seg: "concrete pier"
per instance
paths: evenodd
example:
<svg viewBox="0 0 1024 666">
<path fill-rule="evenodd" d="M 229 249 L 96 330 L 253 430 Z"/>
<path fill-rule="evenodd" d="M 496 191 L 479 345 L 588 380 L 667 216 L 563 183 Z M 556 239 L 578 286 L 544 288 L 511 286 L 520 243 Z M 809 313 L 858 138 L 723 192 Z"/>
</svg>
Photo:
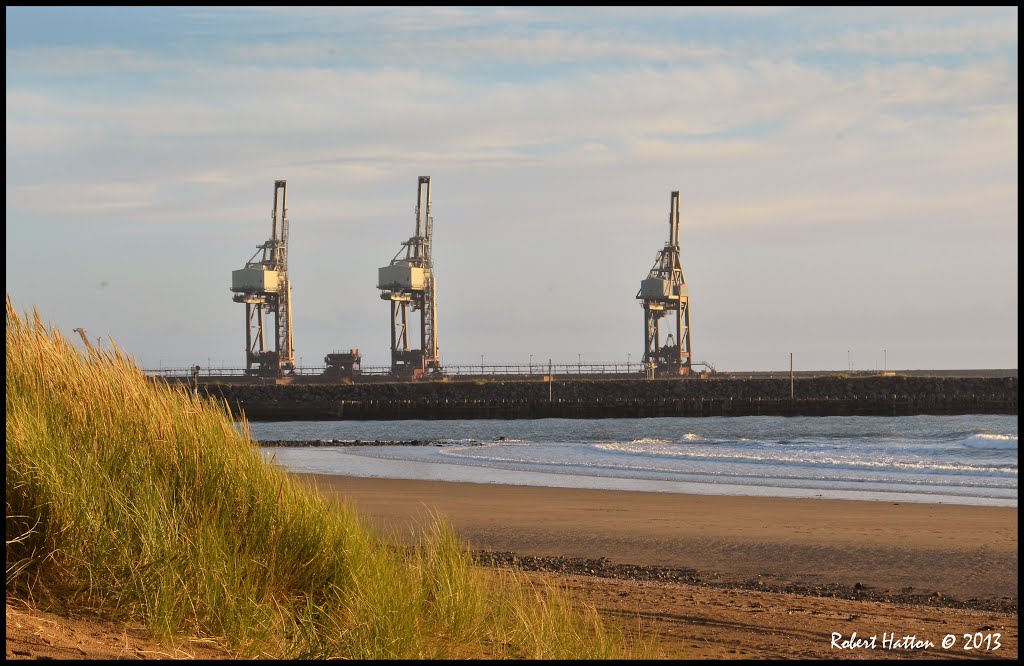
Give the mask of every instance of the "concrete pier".
<svg viewBox="0 0 1024 666">
<path fill-rule="evenodd" d="M 901 416 L 923 414 L 1018 414 L 1018 377 L 925 377 L 891 376 L 853 377 L 830 376 L 797 379 L 791 389 L 789 378 L 723 379 L 712 378 L 525 381 L 397 382 L 336 384 L 253 385 L 208 383 L 200 385 L 200 392 L 225 400 L 232 409 L 251 421 L 310 420 L 616 418 L 778 415 L 783 416 Z"/>
</svg>

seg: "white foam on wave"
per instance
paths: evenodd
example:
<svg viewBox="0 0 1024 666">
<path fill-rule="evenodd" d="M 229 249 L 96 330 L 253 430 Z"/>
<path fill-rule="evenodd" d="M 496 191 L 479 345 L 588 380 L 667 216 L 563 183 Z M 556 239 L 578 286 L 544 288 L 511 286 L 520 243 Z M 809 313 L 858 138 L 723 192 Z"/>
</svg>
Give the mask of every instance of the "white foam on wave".
<svg viewBox="0 0 1024 666">
<path fill-rule="evenodd" d="M 459 439 L 449 438 L 443 438 L 435 440 L 435 442 L 444 446 L 477 446 L 483 444 L 480 440 L 472 438 L 463 438 Z"/>
<path fill-rule="evenodd" d="M 646 437 L 631 440 L 628 442 L 615 441 L 611 442 L 599 442 L 594 445 L 597 449 L 632 450 L 638 452 L 650 452 L 653 448 L 655 452 L 660 447 L 671 447 L 680 445 L 682 442 L 658 438 Z M 703 436 L 693 433 L 685 433 L 682 438 L 685 441 L 693 441 L 704 440 Z"/>
<path fill-rule="evenodd" d="M 1014 450 L 1018 449 L 1018 437 L 1014 435 L 982 433 L 969 436 L 964 442 L 965 447 L 979 449 Z"/>
<path fill-rule="evenodd" d="M 671 441 L 657 438 L 642 438 L 636 439 L 628 443 L 631 445 L 641 446 L 648 445 L 665 445 L 674 444 Z M 600 443 L 596 447 L 602 448 Z"/>
<path fill-rule="evenodd" d="M 797 456 L 778 453 L 767 455 L 734 451 L 724 452 L 676 446 L 663 446 L 655 448 L 638 446 L 634 443 L 609 442 L 596 445 L 597 449 L 647 455 L 652 454 L 676 459 L 722 463 L 750 463 L 776 466 L 790 464 L 827 468 L 831 467 L 889 469 L 904 469 L 909 471 L 966 473 L 973 474 L 1018 474 L 1015 466 L 987 466 L 947 463 L 935 461 L 919 461 L 899 460 L 889 457 L 877 460 L 866 460 L 850 457 L 818 456 Z"/>
</svg>

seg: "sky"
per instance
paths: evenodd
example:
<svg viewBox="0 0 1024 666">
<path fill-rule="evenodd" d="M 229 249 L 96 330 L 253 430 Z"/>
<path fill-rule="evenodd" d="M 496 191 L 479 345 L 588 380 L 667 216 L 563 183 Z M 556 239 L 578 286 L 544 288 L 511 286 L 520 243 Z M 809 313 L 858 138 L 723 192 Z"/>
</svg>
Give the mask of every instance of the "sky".
<svg viewBox="0 0 1024 666">
<path fill-rule="evenodd" d="M 6 291 L 18 311 L 32 309 L 69 336 L 76 327 L 128 351 L 143 368 L 244 367 L 245 306 L 231 301 L 230 278 L 270 236 L 274 180 L 288 181 L 289 256 L 296 360 L 303 366 L 321 366 L 326 353 L 358 347 L 365 367 L 389 363 L 389 311 L 376 286 L 377 273 L 413 234 L 418 176 L 431 176 L 439 344 L 442 364 L 638 362 L 643 353 L 643 312 L 636 292 L 667 239 L 671 191 L 681 192 L 681 260 L 690 292 L 693 359 L 726 371 L 788 369 L 790 352 L 797 370 L 1018 368 L 1018 9 L 1014 7 L 853 8 L 455 7 L 84 8 L 6 7 Z"/>
</svg>

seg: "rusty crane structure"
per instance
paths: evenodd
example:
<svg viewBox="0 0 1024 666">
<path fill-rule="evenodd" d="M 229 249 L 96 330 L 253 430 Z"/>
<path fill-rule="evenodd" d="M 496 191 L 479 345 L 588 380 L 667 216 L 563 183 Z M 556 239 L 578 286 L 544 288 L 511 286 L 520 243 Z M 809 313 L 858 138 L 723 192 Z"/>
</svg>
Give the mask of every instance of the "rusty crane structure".
<svg viewBox="0 0 1024 666">
<path fill-rule="evenodd" d="M 683 375 L 691 373 L 692 359 L 690 335 L 690 313 L 688 287 L 685 281 L 680 258 L 680 246 L 679 191 L 672 191 L 669 215 L 669 240 L 659 252 L 647 277 L 642 280 L 636 298 L 640 300 L 644 313 L 644 348 L 643 363 L 648 376 L 659 375 Z M 660 324 L 662 317 L 675 313 L 675 325 L 663 340 Z"/>
<path fill-rule="evenodd" d="M 433 221 L 431 213 L 431 181 L 429 176 L 419 176 L 416 211 L 415 235 L 402 243 L 402 247 L 387 266 L 379 268 L 377 288 L 381 290 L 380 298 L 390 302 L 391 371 L 393 376 L 416 379 L 430 373 L 441 373 L 438 347 L 436 294 L 436 287 L 431 252 Z M 412 348 L 410 344 L 410 311 L 419 313 L 419 348 Z"/>
<path fill-rule="evenodd" d="M 272 212 L 272 237 L 260 246 L 242 269 L 232 271 L 233 302 L 245 303 L 246 329 L 246 374 L 263 376 L 278 376 L 295 370 L 292 324 L 291 287 L 288 275 L 288 251 L 287 185 L 285 180 L 276 180 L 274 184 L 274 200 Z M 267 319 L 272 314 L 274 319 L 273 327 L 268 330 Z"/>
</svg>

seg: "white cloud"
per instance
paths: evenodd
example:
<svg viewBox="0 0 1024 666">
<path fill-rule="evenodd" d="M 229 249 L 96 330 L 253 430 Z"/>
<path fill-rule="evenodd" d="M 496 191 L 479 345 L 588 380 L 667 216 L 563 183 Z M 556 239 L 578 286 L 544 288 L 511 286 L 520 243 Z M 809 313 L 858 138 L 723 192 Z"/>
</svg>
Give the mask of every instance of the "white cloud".
<svg viewBox="0 0 1024 666">
<path fill-rule="evenodd" d="M 157 183 L 114 182 L 102 181 L 78 184 L 51 184 L 12 186 L 8 185 L 6 189 L 8 211 L 30 211 L 38 215 L 72 216 L 108 215 L 112 213 L 136 213 L 153 208 L 157 200 Z"/>
<path fill-rule="evenodd" d="M 975 23 L 967 25 L 906 25 L 881 29 L 849 31 L 838 36 L 817 42 L 809 46 L 809 50 L 838 51 L 861 54 L 884 55 L 915 55 L 977 53 L 1016 48 L 1018 40 L 1017 21 L 1002 20 L 997 22 Z"/>
<path fill-rule="evenodd" d="M 588 75 L 572 81 L 478 87 L 449 77 L 393 68 L 375 73 L 318 69 L 289 70 L 229 67 L 200 72 L 188 94 L 82 101 L 14 91 L 8 95 L 8 165 L 41 151 L 96 152 L 103 146 L 121 163 L 112 175 L 215 184 L 209 175 L 237 173 L 242 164 L 285 164 L 300 177 L 379 179 L 404 163 L 545 168 L 583 164 L 683 163 L 707 165 L 800 159 L 809 164 L 856 167 L 872 162 L 871 151 L 882 151 L 891 164 L 902 149 L 912 155 L 929 151 L 917 138 L 953 133 L 962 115 L 985 118 L 977 132 L 991 134 L 995 150 L 1016 125 L 1012 110 L 998 102 L 1014 85 L 1006 62 L 945 68 L 906 64 L 870 67 L 855 78 L 788 61 L 759 60 L 744 67 L 723 64 Z M 81 162 L 79 178 L 95 173 L 98 165 Z"/>
<path fill-rule="evenodd" d="M 8 78 L 35 77 L 93 77 L 112 72 L 151 72 L 166 69 L 166 60 L 142 51 L 123 47 L 107 46 L 73 47 L 69 46 L 42 46 L 20 49 L 6 49 L 6 73 Z"/>
</svg>

